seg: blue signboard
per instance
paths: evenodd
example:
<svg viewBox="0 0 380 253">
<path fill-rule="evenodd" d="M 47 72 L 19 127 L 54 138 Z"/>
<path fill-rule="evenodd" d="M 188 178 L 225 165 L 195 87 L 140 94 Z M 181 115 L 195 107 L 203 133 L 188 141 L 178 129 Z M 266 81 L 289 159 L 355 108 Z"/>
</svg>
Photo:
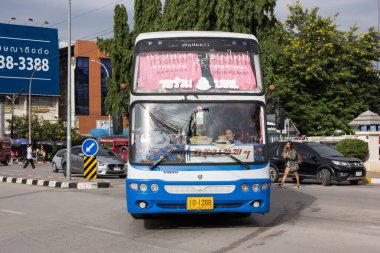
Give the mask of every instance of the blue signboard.
<svg viewBox="0 0 380 253">
<path fill-rule="evenodd" d="M 99 147 L 97 141 L 93 139 L 87 139 L 83 142 L 82 147 L 82 152 L 87 156 L 95 156 L 98 151 Z"/>
<path fill-rule="evenodd" d="M 29 94 L 29 84 L 32 79 L 32 86 L 31 93 L 35 95 L 60 95 L 59 60 L 58 35 L 57 29 L 18 25 L 4 24 L 0 24 L 0 93 L 4 93 L 11 94 L 18 93 L 23 89 L 23 94 Z"/>
</svg>

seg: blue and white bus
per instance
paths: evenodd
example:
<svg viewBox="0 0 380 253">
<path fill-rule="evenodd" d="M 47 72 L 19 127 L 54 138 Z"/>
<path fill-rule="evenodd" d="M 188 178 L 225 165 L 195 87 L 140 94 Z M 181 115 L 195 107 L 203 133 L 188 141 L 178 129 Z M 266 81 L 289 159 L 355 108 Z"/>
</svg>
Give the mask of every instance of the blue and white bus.
<svg viewBox="0 0 380 253">
<path fill-rule="evenodd" d="M 247 216 L 252 213 L 265 213 L 269 211 L 270 203 L 270 182 L 267 146 L 265 95 L 260 65 L 260 57 L 258 41 L 253 35 L 221 32 L 158 32 L 141 34 L 136 38 L 133 66 L 133 75 L 129 111 L 129 160 L 126 184 L 128 212 L 136 219 L 160 213 L 217 213 L 224 212 L 235 213 L 240 216 Z"/>
</svg>

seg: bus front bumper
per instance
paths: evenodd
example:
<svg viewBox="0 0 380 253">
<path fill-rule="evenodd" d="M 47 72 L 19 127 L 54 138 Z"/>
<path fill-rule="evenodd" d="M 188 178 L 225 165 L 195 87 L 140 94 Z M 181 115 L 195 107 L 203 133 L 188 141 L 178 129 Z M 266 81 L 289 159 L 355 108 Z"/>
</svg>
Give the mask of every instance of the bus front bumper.
<svg viewBox="0 0 380 253">
<path fill-rule="evenodd" d="M 202 182 L 202 185 L 198 182 L 178 182 L 154 180 L 136 180 L 128 179 L 126 182 L 128 212 L 133 214 L 174 213 L 219 213 L 224 212 L 265 213 L 269 212 L 270 204 L 270 179 L 243 179 L 231 182 Z"/>
</svg>

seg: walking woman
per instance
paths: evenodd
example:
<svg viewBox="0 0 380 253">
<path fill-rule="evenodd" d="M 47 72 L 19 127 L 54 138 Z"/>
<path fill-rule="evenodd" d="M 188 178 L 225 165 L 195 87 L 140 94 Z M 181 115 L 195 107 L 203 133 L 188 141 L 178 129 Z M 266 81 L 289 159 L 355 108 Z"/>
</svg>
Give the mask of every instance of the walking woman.
<svg viewBox="0 0 380 253">
<path fill-rule="evenodd" d="M 296 188 L 300 188 L 300 181 L 298 171 L 299 165 L 298 167 L 297 158 L 297 153 L 293 146 L 292 142 L 288 141 L 287 141 L 282 154 L 286 161 L 285 162 L 285 171 L 282 180 L 281 184 L 278 185 L 283 188 L 286 179 L 289 173 L 290 172 L 294 173 L 294 174 L 296 178 Z"/>
</svg>

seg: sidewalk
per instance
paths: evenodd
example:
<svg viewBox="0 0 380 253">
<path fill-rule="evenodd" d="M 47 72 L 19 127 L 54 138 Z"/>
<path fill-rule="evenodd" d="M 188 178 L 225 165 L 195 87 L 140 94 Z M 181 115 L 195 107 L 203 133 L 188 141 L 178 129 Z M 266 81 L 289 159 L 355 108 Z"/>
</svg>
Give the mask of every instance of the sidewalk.
<svg viewBox="0 0 380 253">
<path fill-rule="evenodd" d="M 9 183 L 23 184 L 37 186 L 51 187 L 55 188 L 72 189 L 87 189 L 110 188 L 110 182 L 105 179 L 94 179 L 90 181 L 86 180 L 82 177 L 73 177 L 69 180 L 60 173 L 53 173 L 50 164 L 36 164 L 36 169 L 31 169 L 29 166 L 25 171 L 20 163 L 19 165 L 1 166 L 0 171 L 0 182 Z"/>
<path fill-rule="evenodd" d="M 365 183 L 380 184 L 380 172 L 371 172 L 367 171 L 366 173 L 366 177 L 367 178 L 363 179 L 364 184 Z"/>
</svg>

